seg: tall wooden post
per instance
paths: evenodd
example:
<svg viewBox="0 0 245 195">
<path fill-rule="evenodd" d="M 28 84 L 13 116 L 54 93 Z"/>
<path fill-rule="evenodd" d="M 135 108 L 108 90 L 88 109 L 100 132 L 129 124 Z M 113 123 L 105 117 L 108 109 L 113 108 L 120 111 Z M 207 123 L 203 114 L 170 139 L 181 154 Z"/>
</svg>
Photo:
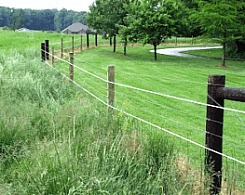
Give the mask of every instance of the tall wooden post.
<svg viewBox="0 0 245 195">
<path fill-rule="evenodd" d="M 63 55 L 64 51 L 64 42 L 62 37 L 61 40 L 61 58 L 63 58 L 63 57 L 64 53 Z"/>
<path fill-rule="evenodd" d="M 95 33 L 95 45 L 97 48 L 98 44 L 98 35 L 99 34 Z"/>
<path fill-rule="evenodd" d="M 52 47 L 52 55 L 51 62 L 53 66 L 54 64 L 54 47 Z"/>
<path fill-rule="evenodd" d="M 46 60 L 49 60 L 49 40 L 45 40 L 45 46 L 46 56 Z"/>
<path fill-rule="evenodd" d="M 72 49 L 71 47 L 73 54 L 74 52 L 74 36 L 72 36 Z"/>
<path fill-rule="evenodd" d="M 108 113 L 112 115 L 113 115 L 113 108 L 111 107 L 114 107 L 114 103 L 115 91 L 115 84 L 114 86 L 115 78 L 115 67 L 113 66 L 109 66 L 108 69 Z"/>
<path fill-rule="evenodd" d="M 222 143 L 223 127 L 223 123 L 224 111 L 225 110 L 208 106 L 207 107 L 206 132 L 206 147 L 210 149 L 214 150 L 222 154 Z M 210 194 L 217 194 L 221 191 L 222 173 L 222 156 L 206 149 L 206 155 L 205 160 L 206 164 L 207 172 L 212 179 L 210 189 Z M 217 93 L 218 89 L 224 87 L 225 83 L 225 75 L 213 75 L 209 76 L 208 83 L 208 89 L 207 104 L 222 107 L 224 107 L 224 99 L 219 97 L 218 97 Z"/>
<path fill-rule="evenodd" d="M 41 43 L 41 61 L 44 62 L 46 58 L 45 49 L 45 43 Z"/>
<path fill-rule="evenodd" d="M 113 52 L 116 52 L 116 35 L 114 35 L 113 44 Z"/>
<path fill-rule="evenodd" d="M 89 48 L 89 33 L 86 34 L 87 38 L 87 48 Z"/>
<path fill-rule="evenodd" d="M 74 53 L 72 52 L 69 53 L 69 59 L 70 57 L 69 61 L 70 63 L 69 64 L 69 68 L 70 80 L 73 81 L 74 79 Z"/>
</svg>

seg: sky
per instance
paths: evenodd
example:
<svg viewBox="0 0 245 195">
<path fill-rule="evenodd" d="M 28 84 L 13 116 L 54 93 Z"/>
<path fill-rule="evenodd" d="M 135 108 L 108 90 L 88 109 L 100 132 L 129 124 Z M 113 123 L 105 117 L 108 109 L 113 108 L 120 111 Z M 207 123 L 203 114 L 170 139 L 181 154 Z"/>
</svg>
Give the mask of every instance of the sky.
<svg viewBox="0 0 245 195">
<path fill-rule="evenodd" d="M 91 5 L 92 4 L 94 0 L 0 0 L 0 6 L 8 7 L 13 8 L 21 8 L 40 9 L 57 9 L 59 10 L 63 8 L 70 10 L 79 11 L 88 11 L 89 9 L 89 5 Z"/>
</svg>

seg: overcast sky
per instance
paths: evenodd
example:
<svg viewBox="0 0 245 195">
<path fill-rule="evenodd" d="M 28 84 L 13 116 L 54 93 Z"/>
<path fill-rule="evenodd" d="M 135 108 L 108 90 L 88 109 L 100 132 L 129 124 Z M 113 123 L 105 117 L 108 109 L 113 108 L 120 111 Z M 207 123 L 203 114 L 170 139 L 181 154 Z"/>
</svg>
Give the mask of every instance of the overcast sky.
<svg viewBox="0 0 245 195">
<path fill-rule="evenodd" d="M 21 8 L 40 9 L 57 9 L 59 10 L 63 8 L 70 10 L 79 11 L 88 11 L 89 7 L 89 5 L 91 5 L 94 0 L 0 0 L 0 6 L 2 6 L 14 8 Z"/>
</svg>

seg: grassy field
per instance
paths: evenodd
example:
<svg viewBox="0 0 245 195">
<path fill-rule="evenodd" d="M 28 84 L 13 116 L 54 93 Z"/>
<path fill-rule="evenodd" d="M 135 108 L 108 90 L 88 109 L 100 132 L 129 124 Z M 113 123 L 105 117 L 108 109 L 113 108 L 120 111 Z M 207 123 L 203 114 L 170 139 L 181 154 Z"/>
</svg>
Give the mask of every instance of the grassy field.
<svg viewBox="0 0 245 195">
<path fill-rule="evenodd" d="M 198 56 L 207 57 L 213 58 L 217 58 L 221 59 L 223 54 L 223 50 L 221 49 L 206 49 L 208 50 L 204 50 L 188 51 L 183 53 L 185 53 L 194 55 Z"/>
<path fill-rule="evenodd" d="M 54 46 L 58 51 L 61 36 L 69 43 L 72 37 L 58 34 L 37 33 L 27 34 L 21 34 L 0 31 L 0 46 L 5 52 L 0 55 L 0 123 L 1 159 L 0 194 L 165 194 L 206 194 L 203 185 L 203 149 L 198 148 L 124 115 L 122 112 L 116 113 L 114 120 L 110 120 L 106 113 L 106 108 L 97 101 L 71 84 L 59 74 L 40 62 L 39 51 L 40 41 L 50 39 L 50 46 Z M 154 62 L 149 46 L 129 46 L 127 56 L 123 56 L 123 47 L 118 47 L 117 53 L 112 53 L 112 47 L 98 47 L 83 51 L 81 55 L 75 54 L 75 64 L 105 79 L 108 65 L 114 65 L 116 69 L 116 82 L 121 83 L 170 95 L 205 102 L 207 78 L 209 74 L 225 74 L 227 78 L 227 85 L 233 87 L 242 87 L 244 83 L 244 62 L 229 62 L 227 68 L 219 68 L 220 61 L 176 58 L 177 57 L 159 56 L 158 62 Z M 205 128 L 205 107 L 195 105 L 116 86 L 116 93 L 115 106 L 120 109 L 200 143 L 204 144 Z M 224 152 L 244 161 L 244 137 L 240 135 L 244 130 L 244 118 L 242 114 L 227 112 L 225 116 L 224 143 Z M 242 195 L 244 187 L 243 179 L 244 167 L 224 159 L 225 183 L 223 191 L 228 194 L 228 190 Z M 107 94 L 106 83 L 91 76 L 75 68 L 75 81 L 93 93 L 99 98 L 106 102 Z M 68 65 L 57 61 L 54 67 L 68 75 Z M 226 106 L 242 110 L 245 108 L 242 103 L 226 102 Z M 190 39 L 184 39 L 178 42 L 179 46 L 190 45 Z M 167 47 L 175 46 L 175 42 L 171 40 L 160 47 Z M 11 41 L 17 43 L 11 46 L 4 36 L 11 37 Z M 23 48 L 28 41 L 29 50 Z M 199 41 L 198 45 L 210 45 Z M 69 50 L 70 44 L 64 46 Z"/>
<path fill-rule="evenodd" d="M 81 37 L 80 35 L 65 35 L 60 33 L 56 33 L 40 32 L 40 31 L 28 33 L 23 32 L 5 31 L 0 29 L 0 48 L 2 52 L 7 53 L 13 52 L 16 51 L 22 51 L 27 49 L 31 49 L 37 51 L 40 49 L 41 42 L 43 42 L 48 39 L 52 44 L 52 46 L 56 49 L 60 48 L 61 42 L 61 38 L 63 38 L 64 44 L 64 48 L 69 49 L 71 49 L 72 36 L 74 36 L 75 42 L 75 46 L 79 48 Z M 98 35 L 98 41 L 100 44 L 109 43 L 109 40 L 102 39 L 102 37 Z M 87 40 L 85 35 L 83 35 L 82 42 L 84 48 L 85 48 L 87 44 Z M 90 35 L 90 46 L 94 46 L 94 35 Z"/>
<path fill-rule="evenodd" d="M 139 124 L 126 117 L 119 115 L 112 120 L 107 116 L 106 109 L 96 101 L 68 83 L 63 81 L 63 77 L 40 62 L 39 41 L 45 39 L 42 33 L 28 34 L 20 34 L 12 32 L 0 32 L 3 35 L 0 40 L 1 50 L 5 50 L 0 55 L 0 168 L 0 194 L 107 194 L 161 194 L 166 193 L 175 194 L 179 192 L 191 193 L 194 189 L 194 179 L 177 170 L 180 165 L 177 160 L 177 154 L 172 143 L 167 140 L 158 132 L 150 132 L 151 128 Z M 11 41 L 17 44 L 10 46 L 6 40 L 2 38 L 12 36 Z M 54 43 L 59 41 L 60 35 L 46 34 L 54 38 Z M 23 48 L 24 42 L 29 42 L 28 49 Z M 129 124 L 132 129 L 127 128 Z"/>
<path fill-rule="evenodd" d="M 101 47 L 85 51 L 80 55 L 75 55 L 75 64 L 106 80 L 107 69 L 108 65 L 114 65 L 116 70 L 116 82 L 160 93 L 201 102 L 206 103 L 207 95 L 207 85 L 208 75 L 212 75 L 221 74 L 226 75 L 226 86 L 241 88 L 244 86 L 244 62 L 227 61 L 228 66 L 225 68 L 220 67 L 221 60 L 211 60 L 189 59 L 166 56 L 160 56 L 157 62 L 153 61 L 153 55 L 148 51 L 152 48 L 149 46 L 134 46 L 128 48 L 128 56 L 123 56 L 122 48 L 120 46 L 117 53 L 112 53 L 110 47 Z M 116 107 L 180 135 L 188 138 L 204 146 L 205 140 L 206 107 L 188 103 L 174 99 L 162 97 L 126 88 L 120 86 L 116 86 Z M 224 153 L 241 160 L 244 161 L 244 135 L 240 135 L 244 130 L 244 125 L 245 115 L 234 112 L 225 111 L 224 138 Z M 75 68 L 75 80 L 87 89 L 106 102 L 107 94 L 106 83 L 95 78 Z M 202 163 L 204 158 L 204 150 L 170 136 L 170 138 L 178 145 L 177 147 L 183 155 L 188 155 L 194 164 Z M 225 171 L 231 170 L 235 172 L 239 183 L 243 185 L 244 166 L 240 166 L 224 158 Z M 233 109 L 245 110 L 245 105 L 241 103 L 226 101 L 225 106 Z M 68 75 L 68 65 L 63 63 L 57 63 L 56 67 Z M 167 48 L 172 45 L 166 44 Z M 185 41 L 182 45 L 186 45 Z"/>
</svg>

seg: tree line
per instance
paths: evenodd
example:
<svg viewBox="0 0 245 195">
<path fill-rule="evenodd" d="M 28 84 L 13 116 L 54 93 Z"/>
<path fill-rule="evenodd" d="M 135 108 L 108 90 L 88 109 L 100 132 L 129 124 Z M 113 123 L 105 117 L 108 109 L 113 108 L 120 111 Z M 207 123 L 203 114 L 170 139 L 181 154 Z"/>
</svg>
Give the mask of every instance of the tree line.
<svg viewBox="0 0 245 195">
<path fill-rule="evenodd" d="M 171 36 L 204 36 L 214 38 L 222 44 L 224 52 L 222 65 L 225 65 L 225 60 L 227 55 L 234 56 L 245 56 L 245 30 L 244 26 L 245 16 L 245 4 L 244 0 L 160 0 L 96 0 L 90 7 L 87 17 L 87 21 L 90 27 L 104 34 L 109 38 L 114 38 L 114 50 L 115 52 L 116 38 L 119 35 L 124 43 L 124 54 L 126 55 L 127 42 L 129 41 L 133 42 L 140 41 L 146 44 L 150 44 L 154 46 L 155 54 L 155 61 L 157 58 L 156 50 L 158 45 Z"/>
<path fill-rule="evenodd" d="M 70 10 L 64 9 L 60 10 L 54 9 L 50 10 L 50 9 L 39 10 L 25 9 L 14 9 L 6 7 L 0 7 L 0 27 L 8 27 L 14 30 L 24 27 L 32 30 L 53 31 L 60 31 L 75 22 L 80 22 L 84 24 L 87 24 L 86 19 L 86 12 L 78 12 Z"/>
</svg>

